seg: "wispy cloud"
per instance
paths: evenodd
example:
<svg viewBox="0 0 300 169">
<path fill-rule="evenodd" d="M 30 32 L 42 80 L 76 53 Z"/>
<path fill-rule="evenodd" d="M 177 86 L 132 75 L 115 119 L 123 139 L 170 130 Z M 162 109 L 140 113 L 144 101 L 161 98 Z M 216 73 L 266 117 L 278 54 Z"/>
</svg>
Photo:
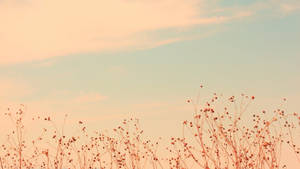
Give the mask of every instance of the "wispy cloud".
<svg viewBox="0 0 300 169">
<path fill-rule="evenodd" d="M 150 32 L 154 32 L 165 29 L 175 29 L 200 25 L 218 24 L 230 21 L 237 18 L 248 16 L 249 13 L 235 13 L 230 12 L 226 16 L 220 15 L 210 15 L 206 12 L 212 7 L 208 7 L 208 1 L 202 0 L 171 0 L 149 1 L 113 0 L 109 1 L 101 0 L 89 0 L 85 1 L 73 0 L 57 0 L 47 1 L 29 0 L 21 3 L 18 1 L 3 1 L 0 4 L 0 18 L 1 22 L 0 35 L 0 43 L 1 49 L 0 60 L 0 64 L 7 64 L 37 60 L 41 60 L 52 57 L 72 54 L 76 53 L 97 52 L 111 50 L 117 50 L 140 47 L 151 47 L 176 41 L 179 37 L 164 38 L 154 37 L 147 34 Z"/>
<path fill-rule="evenodd" d="M 290 3 L 284 2 L 286 3 L 281 3 L 280 6 L 280 11 L 285 14 L 289 14 L 293 12 L 298 11 L 300 10 L 300 2 L 298 1 L 299 2 Z"/>
<path fill-rule="evenodd" d="M 0 104 L 6 103 L 9 104 L 17 99 L 19 99 L 26 96 L 31 94 L 34 90 L 31 86 L 24 81 L 18 79 L 6 78 L 1 78 L 0 81 Z"/>
<path fill-rule="evenodd" d="M 285 1 L 275 0 L 255 1 L 249 4 L 245 5 L 241 3 L 228 6 L 222 6 L 220 1 L 198 0 L 157 0 L 152 1 L 142 0 L 138 1 L 130 0 L 113 0 L 109 1 L 101 0 L 89 0 L 85 1 L 73 0 L 61 0 L 43 1 L 35 0 L 13 1 L 4 0 L 0 2 L 0 19 L 1 23 L 0 32 L 0 44 L 1 48 L 0 59 L 0 64 L 9 64 L 47 59 L 59 56 L 74 54 L 107 51 L 112 51 L 150 48 L 187 39 L 181 35 L 175 35 L 171 37 L 161 36 L 161 30 L 176 30 L 176 31 L 193 29 L 197 25 L 211 25 L 224 23 L 255 15 L 258 11 L 268 9 L 285 14 L 300 10 L 300 3 L 296 0 L 289 0 Z"/>
</svg>

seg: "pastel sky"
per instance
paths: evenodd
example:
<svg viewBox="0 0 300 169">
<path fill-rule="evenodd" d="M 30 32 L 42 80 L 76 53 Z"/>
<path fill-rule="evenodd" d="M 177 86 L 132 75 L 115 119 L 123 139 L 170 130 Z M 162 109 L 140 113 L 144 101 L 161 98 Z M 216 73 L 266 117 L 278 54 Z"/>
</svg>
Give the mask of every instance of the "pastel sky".
<svg viewBox="0 0 300 169">
<path fill-rule="evenodd" d="M 109 127 L 119 123 L 120 119 L 131 115 L 140 117 L 148 134 L 156 134 L 159 128 L 160 134 L 175 134 L 174 126 L 179 126 L 180 122 L 192 115 L 192 107 L 185 102 L 188 98 L 196 96 L 200 83 L 207 87 L 204 93 L 221 92 L 230 95 L 244 92 L 256 96 L 257 105 L 270 107 L 278 105 L 283 97 L 288 98 L 288 108 L 292 111 L 299 111 L 300 88 L 300 0 L 111 0 L 107 1 L 103 0 L 0 0 L 0 110 L 22 103 L 26 105 L 29 112 L 50 114 L 58 119 L 66 113 L 70 115 L 70 119 L 84 119 L 93 127 Z"/>
</svg>

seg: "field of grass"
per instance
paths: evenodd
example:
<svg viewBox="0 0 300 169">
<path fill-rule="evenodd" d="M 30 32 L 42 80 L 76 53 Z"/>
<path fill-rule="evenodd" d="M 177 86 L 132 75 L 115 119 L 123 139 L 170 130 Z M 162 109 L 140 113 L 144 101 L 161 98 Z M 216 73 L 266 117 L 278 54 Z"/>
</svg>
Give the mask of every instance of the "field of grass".
<svg viewBox="0 0 300 169">
<path fill-rule="evenodd" d="M 24 135 L 25 127 L 23 121 L 25 112 L 22 107 L 17 111 L 8 110 L 5 114 L 11 120 L 15 127 L 8 131 L 7 140 L 0 146 L 0 169 L 34 169 L 38 168 L 49 169 L 105 169 L 119 168 L 130 169 L 145 169 L 149 168 L 158 169 L 162 168 L 181 169 L 262 169 L 270 169 L 289 168 L 281 161 L 282 149 L 285 145 L 294 152 L 293 156 L 298 158 L 300 167 L 300 147 L 295 138 L 299 132 L 300 124 L 300 114 L 287 112 L 283 109 L 277 108 L 271 112 L 264 110 L 254 113 L 247 111 L 248 106 L 255 100 L 255 96 L 248 96 L 243 94 L 239 97 L 231 96 L 227 98 L 214 93 L 211 98 L 204 103 L 200 103 L 197 98 L 193 100 L 187 100 L 187 104 L 191 104 L 194 109 L 192 121 L 182 120 L 182 124 L 181 137 L 166 138 L 162 137 L 155 141 L 146 139 L 147 135 L 141 128 L 138 119 L 133 118 L 125 119 L 120 125 L 108 132 L 89 132 L 84 120 L 78 122 L 81 131 L 73 135 L 65 134 L 63 128 L 57 128 L 51 124 L 55 121 L 50 117 L 33 117 L 31 122 L 42 121 L 50 124 L 48 129 L 42 127 L 40 136 L 28 140 Z M 169 145 L 161 145 L 161 141 L 168 139 Z M 216 102 L 222 102 L 222 107 L 216 106 Z"/>
</svg>

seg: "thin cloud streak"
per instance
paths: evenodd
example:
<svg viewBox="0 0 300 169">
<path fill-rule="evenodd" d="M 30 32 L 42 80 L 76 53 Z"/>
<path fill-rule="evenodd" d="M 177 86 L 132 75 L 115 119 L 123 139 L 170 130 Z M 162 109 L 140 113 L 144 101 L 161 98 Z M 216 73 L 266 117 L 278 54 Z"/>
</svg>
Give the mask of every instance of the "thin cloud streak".
<svg viewBox="0 0 300 169">
<path fill-rule="evenodd" d="M 74 54 L 94 52 L 143 48 L 151 47 L 173 41 L 179 37 L 163 38 L 148 35 L 159 30 L 190 27 L 194 25 L 207 25 L 224 23 L 243 16 L 238 13 L 233 13 L 226 16 L 206 16 L 207 1 L 197 0 L 188 0 L 184 1 L 180 0 L 142 1 L 127 1 L 121 0 L 103 1 L 90 0 L 85 2 L 68 0 L 60 1 L 56 0 L 48 1 L 42 1 L 32 0 L 21 3 L 5 1 L 0 4 L 0 18 L 2 25 L 0 29 L 0 45 L 1 47 L 0 64 L 11 64 L 35 61 L 60 56 Z"/>
<path fill-rule="evenodd" d="M 198 28 L 195 26 L 221 24 L 238 20 L 257 15 L 261 10 L 270 10 L 277 14 L 284 16 L 299 10 L 300 6 L 299 2 L 292 0 L 283 2 L 278 0 L 270 0 L 255 2 L 248 5 L 236 5 L 229 7 L 220 6 L 220 2 L 204 0 L 184 0 L 137 1 L 113 0 L 109 1 L 101 0 L 89 0 L 84 2 L 77 0 L 73 1 L 69 0 L 65 0 L 61 1 L 57 0 L 47 1 L 29 0 L 23 1 L 9 1 L 5 0 L 0 2 L 0 19 L 1 23 L 0 34 L 0 44 L 1 48 L 0 61 L 0 65 L 22 63 L 36 61 L 43 62 L 44 60 L 66 55 L 98 52 L 117 51 L 134 50 L 151 48 L 188 39 L 184 34 L 180 33 L 182 30 L 187 31 Z M 163 30 L 174 30 L 176 33 L 170 37 L 163 36 Z"/>
<path fill-rule="evenodd" d="M 5 103 L 9 103 L 28 95 L 32 94 L 34 91 L 34 90 L 29 84 L 22 80 L 9 78 L 1 78 L 0 81 L 0 104 L 5 105 Z"/>
</svg>

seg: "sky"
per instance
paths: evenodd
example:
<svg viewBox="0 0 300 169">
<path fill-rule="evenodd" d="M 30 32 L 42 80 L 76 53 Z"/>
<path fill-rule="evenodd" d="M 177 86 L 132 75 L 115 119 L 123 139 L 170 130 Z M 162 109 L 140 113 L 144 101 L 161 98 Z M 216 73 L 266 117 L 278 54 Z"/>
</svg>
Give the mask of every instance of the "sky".
<svg viewBox="0 0 300 169">
<path fill-rule="evenodd" d="M 200 84 L 206 87 L 201 96 L 205 99 L 212 91 L 234 96 L 243 93 L 257 96 L 255 104 L 259 107 L 276 108 L 283 98 L 288 98 L 287 107 L 292 111 L 299 111 L 300 87 L 300 19 L 300 1 L 296 0 L 131 0 L 88 0 L 84 1 L 74 0 L 0 0 L 0 108 L 3 112 L 8 107 L 13 107 L 22 104 L 26 106 L 29 116 L 38 113 L 49 114 L 59 121 L 67 113 L 71 121 L 84 120 L 93 128 L 108 128 L 117 124 L 125 117 L 132 116 L 139 117 L 149 134 L 176 134 L 175 126 L 192 115 L 192 107 L 185 101 L 197 95 Z"/>
</svg>

